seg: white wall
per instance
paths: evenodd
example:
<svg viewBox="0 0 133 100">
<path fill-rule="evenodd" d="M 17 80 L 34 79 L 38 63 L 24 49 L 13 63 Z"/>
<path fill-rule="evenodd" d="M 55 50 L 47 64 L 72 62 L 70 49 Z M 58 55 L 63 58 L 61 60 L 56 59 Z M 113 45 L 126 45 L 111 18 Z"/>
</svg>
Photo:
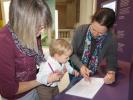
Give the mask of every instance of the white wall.
<svg viewBox="0 0 133 100">
<path fill-rule="evenodd" d="M 91 22 L 91 18 L 96 9 L 96 5 L 97 1 L 96 3 L 97 0 L 80 0 L 80 19 L 79 24 L 87 24 Z"/>
<path fill-rule="evenodd" d="M 9 20 L 9 10 L 10 0 L 1 0 L 1 4 L 2 14 L 3 24 L 6 24 Z"/>
</svg>

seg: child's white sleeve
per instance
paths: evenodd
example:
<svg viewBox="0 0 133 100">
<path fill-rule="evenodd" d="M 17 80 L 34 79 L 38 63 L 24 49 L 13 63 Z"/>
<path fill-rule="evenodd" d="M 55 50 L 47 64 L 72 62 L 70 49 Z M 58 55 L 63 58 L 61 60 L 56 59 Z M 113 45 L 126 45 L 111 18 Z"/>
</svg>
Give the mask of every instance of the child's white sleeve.
<svg viewBox="0 0 133 100">
<path fill-rule="evenodd" d="M 42 84 L 48 85 L 47 79 L 48 81 L 48 77 L 49 73 L 48 75 L 49 69 L 48 68 L 50 67 L 47 67 L 47 62 L 42 62 L 39 67 L 39 71 L 36 76 L 36 80 Z"/>
<path fill-rule="evenodd" d="M 71 66 L 69 62 L 66 62 L 65 65 L 68 72 L 68 73 L 72 74 L 73 70 L 74 70 L 72 66 Z"/>
</svg>

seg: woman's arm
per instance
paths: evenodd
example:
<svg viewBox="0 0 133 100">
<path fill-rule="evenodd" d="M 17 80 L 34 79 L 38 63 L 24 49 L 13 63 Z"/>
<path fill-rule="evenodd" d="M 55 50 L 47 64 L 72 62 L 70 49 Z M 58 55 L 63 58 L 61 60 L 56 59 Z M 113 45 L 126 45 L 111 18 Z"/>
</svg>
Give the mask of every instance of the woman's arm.
<svg viewBox="0 0 133 100">
<path fill-rule="evenodd" d="M 41 83 L 37 82 L 39 81 L 33 80 L 31 81 L 23 82 L 19 82 L 19 86 L 18 90 L 16 94 L 18 94 L 23 93 L 36 87 L 37 86 L 41 85 Z"/>
<path fill-rule="evenodd" d="M 72 61 L 76 66 L 81 67 L 82 65 L 81 59 L 84 47 L 82 43 L 83 43 L 84 40 L 85 42 L 84 38 L 86 33 L 88 29 L 88 25 L 86 24 L 84 25 L 82 25 L 78 27 L 75 31 L 72 39 L 72 43 L 71 43 L 73 47 L 73 53 L 71 57 L 70 56 L 70 60 L 72 60 Z"/>
<path fill-rule="evenodd" d="M 118 54 L 117 50 L 118 46 L 116 37 L 113 37 L 113 35 L 110 39 L 109 43 L 109 47 L 106 55 L 107 59 L 107 70 L 110 71 L 117 71 L 118 66 L 117 59 L 117 52 Z"/>
<path fill-rule="evenodd" d="M 111 83 L 115 82 L 116 73 L 118 68 L 117 59 L 117 48 L 118 44 L 117 46 L 117 41 L 115 37 L 110 37 L 108 41 L 109 45 L 108 44 L 109 48 L 108 46 L 106 57 L 107 57 L 107 72 L 104 78 L 105 85 L 106 84 L 113 84 Z"/>
</svg>

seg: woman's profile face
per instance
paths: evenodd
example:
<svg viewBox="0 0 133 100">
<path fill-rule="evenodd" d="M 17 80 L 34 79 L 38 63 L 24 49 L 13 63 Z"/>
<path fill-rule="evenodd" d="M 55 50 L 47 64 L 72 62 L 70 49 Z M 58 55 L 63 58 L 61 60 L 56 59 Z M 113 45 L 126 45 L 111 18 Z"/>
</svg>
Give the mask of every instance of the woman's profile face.
<svg viewBox="0 0 133 100">
<path fill-rule="evenodd" d="M 105 35 L 108 30 L 106 26 L 103 26 L 98 23 L 99 22 L 93 21 L 95 22 L 92 22 L 90 26 L 90 30 L 93 36 L 96 37 L 103 35 Z"/>
</svg>

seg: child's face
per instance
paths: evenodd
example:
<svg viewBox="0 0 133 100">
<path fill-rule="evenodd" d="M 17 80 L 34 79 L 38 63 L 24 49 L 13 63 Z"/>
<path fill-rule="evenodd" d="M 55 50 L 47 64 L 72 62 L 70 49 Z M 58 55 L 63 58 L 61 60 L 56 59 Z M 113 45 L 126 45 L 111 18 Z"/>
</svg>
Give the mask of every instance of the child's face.
<svg viewBox="0 0 133 100">
<path fill-rule="evenodd" d="M 71 56 L 72 50 L 68 50 L 67 52 L 61 55 L 59 55 L 57 54 L 56 58 L 58 62 L 62 64 L 66 63 L 69 59 L 70 54 Z"/>
</svg>

